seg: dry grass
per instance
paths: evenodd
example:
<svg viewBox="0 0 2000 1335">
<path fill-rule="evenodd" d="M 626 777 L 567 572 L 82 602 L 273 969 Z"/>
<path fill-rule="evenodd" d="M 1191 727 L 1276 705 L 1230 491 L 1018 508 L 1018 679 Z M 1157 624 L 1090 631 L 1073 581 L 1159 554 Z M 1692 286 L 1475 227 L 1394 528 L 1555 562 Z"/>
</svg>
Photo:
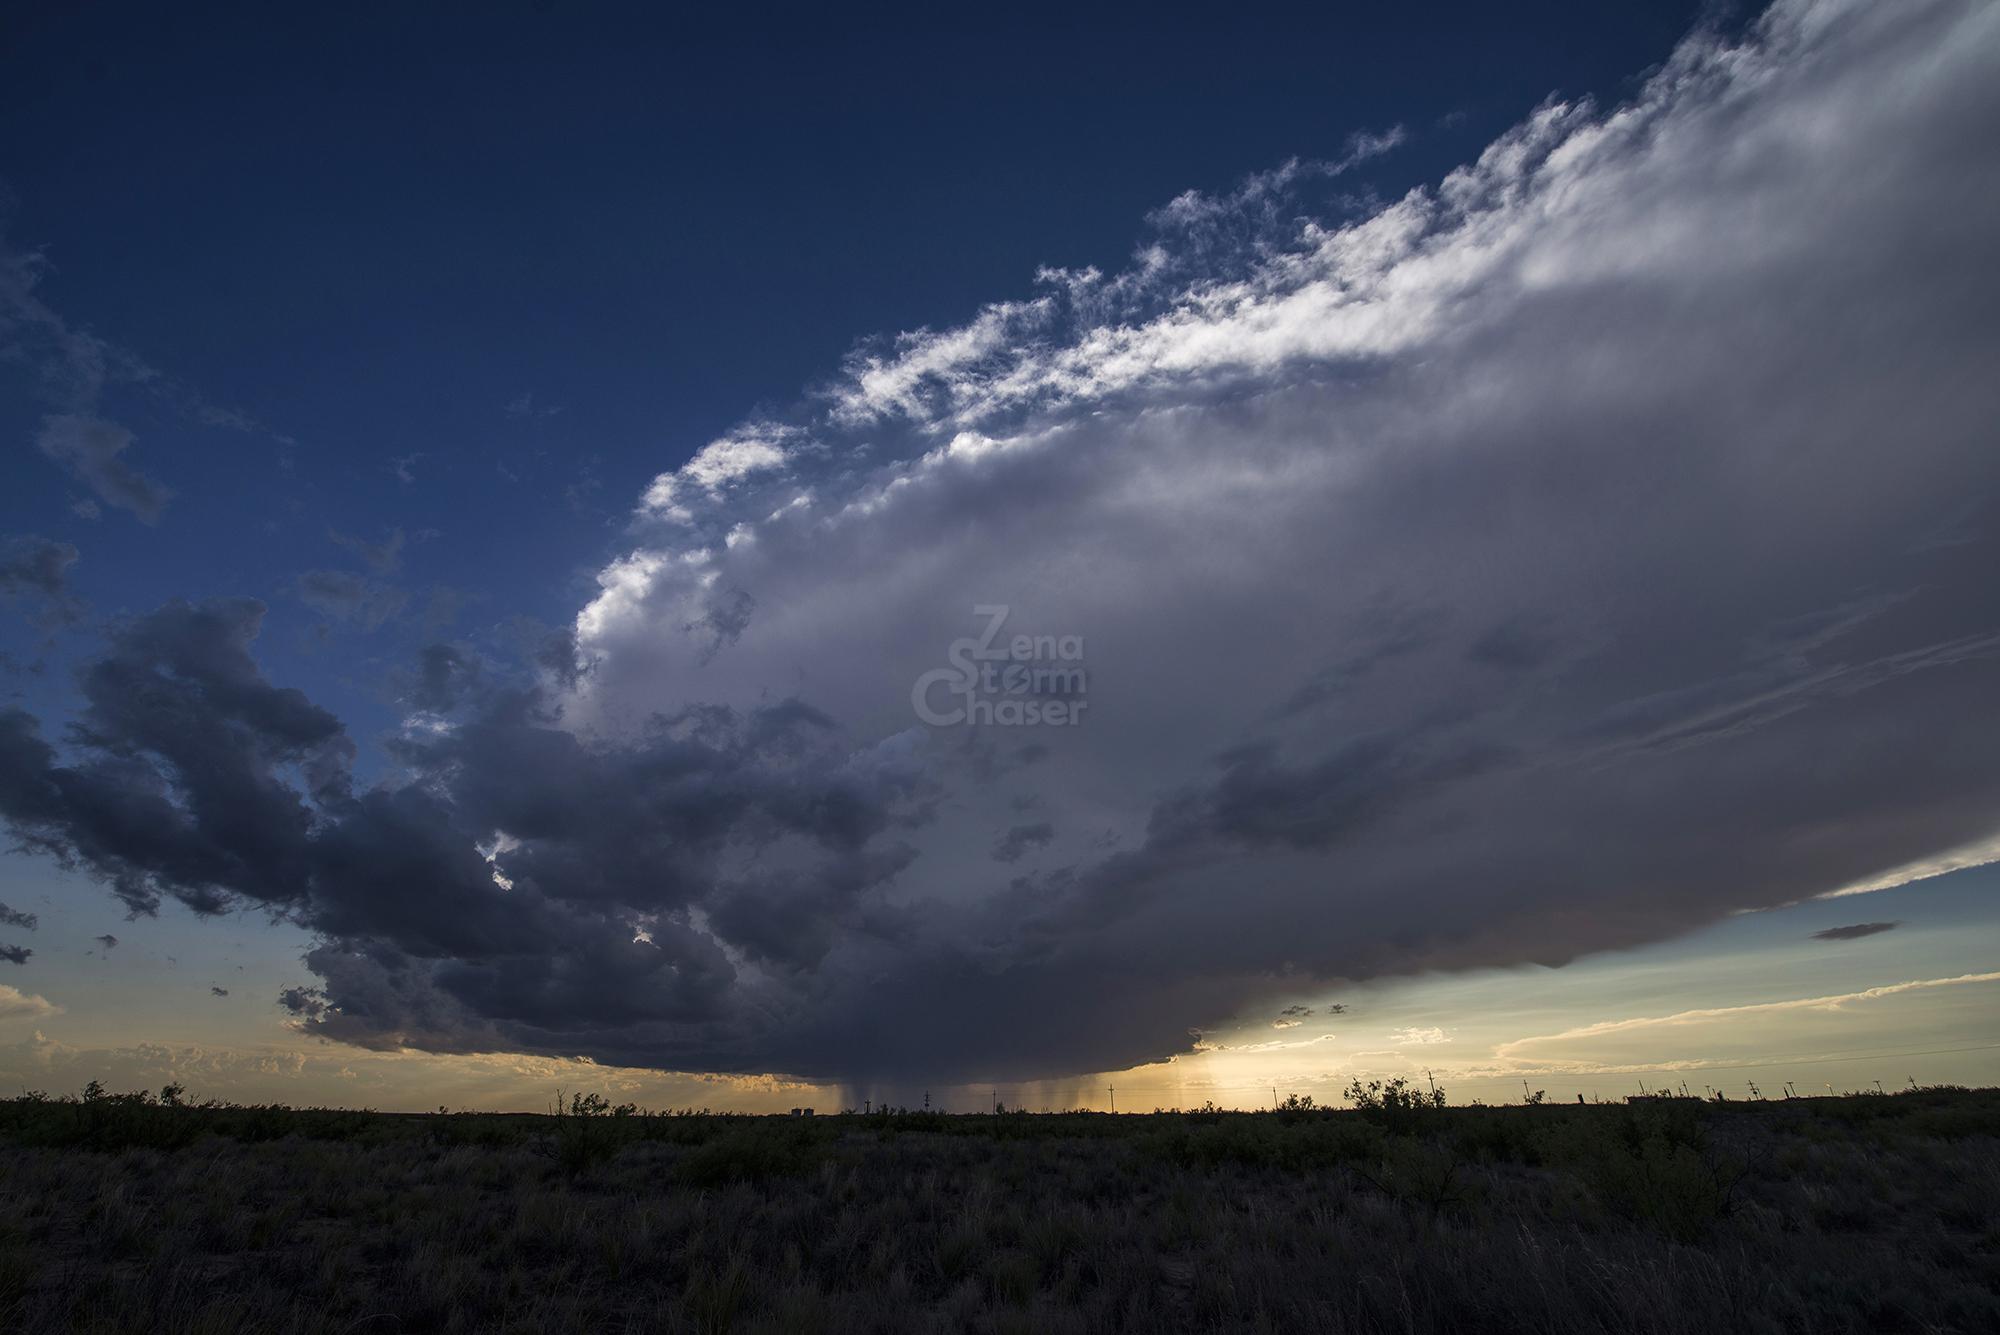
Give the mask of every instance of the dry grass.
<svg viewBox="0 0 2000 1335">
<path fill-rule="evenodd" d="M 422 1117 L 148 1105 L 132 1099 L 0 1103 L 0 1327 L 10 1331 L 1023 1331 L 1983 1331 L 2000 1329 L 2000 1093 L 1932 1090 L 1898 1096 L 1786 1102 L 1354 1112 L 774 1119 L 710 1116 Z"/>
</svg>

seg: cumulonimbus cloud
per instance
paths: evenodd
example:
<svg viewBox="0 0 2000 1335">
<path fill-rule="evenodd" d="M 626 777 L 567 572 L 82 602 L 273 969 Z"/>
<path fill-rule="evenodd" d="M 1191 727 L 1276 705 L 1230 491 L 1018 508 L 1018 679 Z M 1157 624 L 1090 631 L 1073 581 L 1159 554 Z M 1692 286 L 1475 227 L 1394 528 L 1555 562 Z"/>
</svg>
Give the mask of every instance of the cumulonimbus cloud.
<svg viewBox="0 0 2000 1335">
<path fill-rule="evenodd" d="M 663 474 L 637 506 L 633 541 L 532 686 L 427 660 L 424 710 L 393 744 L 400 780 L 359 790 L 339 722 L 256 671 L 254 604 L 182 605 L 125 628 L 89 675 L 79 745 L 64 755 L 19 713 L 0 728 L 0 808 L 31 844 L 87 865 L 140 913 L 171 895 L 204 910 L 251 899 L 314 929 L 317 985 L 289 997 L 303 1028 L 354 1044 L 590 1056 L 621 1063 L 879 1080 L 1046 1076 L 1121 1067 L 1187 1050 L 1189 1032 L 1318 981 L 1572 958 L 1856 884 L 1990 838 L 2000 793 L 2000 606 L 1992 509 L 2000 275 L 1986 260 L 2000 215 L 2000 9 L 1783 0 L 1739 40 L 1695 35 L 1623 106 L 1545 105 L 1444 181 L 1369 212 L 1298 222 L 1280 172 L 1239 195 L 1164 208 L 1128 272 L 1046 270 L 1040 292 L 862 352 L 782 422 L 763 415 Z M 936 725 L 914 712 L 911 690 L 990 615 L 1007 608 L 1006 634 L 1077 642 L 1089 711 L 1073 726 Z"/>
</svg>

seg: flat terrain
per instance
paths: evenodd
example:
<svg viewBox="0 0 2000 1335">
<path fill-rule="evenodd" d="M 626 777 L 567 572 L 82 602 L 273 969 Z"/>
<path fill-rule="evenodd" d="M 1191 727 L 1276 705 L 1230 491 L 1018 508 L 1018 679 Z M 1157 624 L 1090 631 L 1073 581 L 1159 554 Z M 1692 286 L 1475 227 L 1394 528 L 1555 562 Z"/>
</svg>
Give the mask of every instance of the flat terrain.
<svg viewBox="0 0 2000 1335">
<path fill-rule="evenodd" d="M 136 1096 L 0 1102 L 0 1329 L 11 1331 L 1022 1331 L 1995 1331 L 2000 1320 L 2000 1091 L 1927 1090 L 1893 1095 L 1723 1104 L 1675 1100 L 1583 1107 L 1434 1108 L 1414 1099 L 1358 1111 L 778 1118 L 600 1112 L 561 1116 L 401 1115 L 166 1105 Z"/>
</svg>

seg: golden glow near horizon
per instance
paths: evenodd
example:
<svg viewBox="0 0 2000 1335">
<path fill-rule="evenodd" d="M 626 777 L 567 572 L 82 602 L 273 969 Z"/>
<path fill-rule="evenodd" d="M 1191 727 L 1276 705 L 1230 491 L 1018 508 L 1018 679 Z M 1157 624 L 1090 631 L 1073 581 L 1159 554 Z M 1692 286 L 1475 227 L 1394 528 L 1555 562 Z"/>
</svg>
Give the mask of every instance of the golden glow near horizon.
<svg viewBox="0 0 2000 1335">
<path fill-rule="evenodd" d="M 282 973 L 233 964 L 240 982 L 219 998 L 176 957 L 127 957 L 99 978 L 50 979 L 46 996 L 22 987 L 0 988 L 0 1084 L 72 1093 L 93 1078 L 116 1090 L 182 1083 L 197 1097 L 402 1110 L 547 1110 L 560 1091 L 592 1090 L 645 1107 L 780 1112 L 801 1104 L 827 1111 L 882 1102 L 966 1112 L 1003 1104 L 1037 1111 L 1266 1106 L 1293 1093 L 1336 1106 L 1351 1078 L 1435 1079 L 1454 1101 L 1512 1102 L 1539 1088 L 1555 1099 L 1618 1098 L 1646 1086 L 1780 1096 L 1787 1081 L 1800 1093 L 1937 1083 L 2000 1084 L 2000 940 L 1995 869 L 1982 869 L 1878 895 L 1884 914 L 1913 920 L 1857 941 L 1815 938 L 1853 905 L 1818 903 L 1726 920 L 1688 940 L 1573 964 L 1406 979 L 1293 998 L 1204 1033 L 1189 1052 L 1138 1068 L 1051 1081 L 851 1087 L 771 1076 L 668 1073 L 539 1056 L 368 1051 L 299 1037 L 268 1002 Z M 134 1010 L 130 1000 L 171 980 L 214 1001 L 215 1010 Z"/>
</svg>

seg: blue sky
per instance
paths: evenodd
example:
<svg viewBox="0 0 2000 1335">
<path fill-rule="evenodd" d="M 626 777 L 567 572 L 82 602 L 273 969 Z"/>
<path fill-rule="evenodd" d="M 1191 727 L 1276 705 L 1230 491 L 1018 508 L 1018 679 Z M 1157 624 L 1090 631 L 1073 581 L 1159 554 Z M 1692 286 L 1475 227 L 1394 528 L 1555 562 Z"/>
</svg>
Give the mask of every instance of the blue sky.
<svg viewBox="0 0 2000 1335">
<path fill-rule="evenodd" d="M 1993 687 L 1981 358 L 1996 330 L 1962 271 L 1996 195 L 1976 145 L 1990 122 L 1991 19 L 1924 4 L 1895 20 L 1788 0 L 1769 13 L 1683 4 L 1185 14 L 704 18 L 527 7 L 498 14 L 43 11 L 0 55 L 0 432 L 11 444 L 0 531 L 22 562 L 0 630 L 8 694 L 69 766 L 145 754 L 188 813 L 253 788 L 297 804 L 303 862 L 234 851 L 226 874 L 115 848 L 98 806 L 16 807 L 9 820 L 81 867 L 10 858 L 0 899 L 42 920 L 16 987 L 64 1008 L 45 1033 L 94 1052 L 154 996 L 140 1039 L 403 1060 L 378 1101 L 463 1078 L 468 1100 L 535 1103 L 519 1072 L 576 1057 L 690 1080 L 790 1078 L 846 1090 L 997 1077 L 1080 1098 L 1096 1073 L 1192 1062 L 1331 1080 L 1317 1053 L 1226 1056 L 1286 1001 L 1452 1033 L 1465 1080 L 1486 1080 L 1555 980 L 1576 1014 L 1755 1004 L 1830 963 L 1824 994 L 1983 971 L 1988 871 L 1746 917 L 1992 842 L 1990 750 L 1965 726 Z M 954 734 L 911 716 L 908 684 L 1003 602 L 1015 631 L 1075 636 L 1088 648 L 1090 720 L 1058 735 Z M 191 667 L 247 653 L 262 709 L 302 691 L 318 751 L 274 742 L 237 774 L 191 772 L 259 724 Z M 78 672 L 152 671 L 206 710 L 166 750 Z M 1912 1000 L 1892 1045 L 1976 1047 L 1978 983 Z M 367 794 L 437 795 L 439 866 L 405 866 Z M 473 867 L 450 914 L 493 923 L 449 941 L 394 914 Z M 1908 923 L 1869 938 L 1801 946 L 1822 915 Z M 166 603 L 255 598 L 206 620 L 148 621 Z M 163 905 L 132 921 L 91 872 Z M 306 792 L 316 763 L 346 774 L 341 792 Z"/>
</svg>

